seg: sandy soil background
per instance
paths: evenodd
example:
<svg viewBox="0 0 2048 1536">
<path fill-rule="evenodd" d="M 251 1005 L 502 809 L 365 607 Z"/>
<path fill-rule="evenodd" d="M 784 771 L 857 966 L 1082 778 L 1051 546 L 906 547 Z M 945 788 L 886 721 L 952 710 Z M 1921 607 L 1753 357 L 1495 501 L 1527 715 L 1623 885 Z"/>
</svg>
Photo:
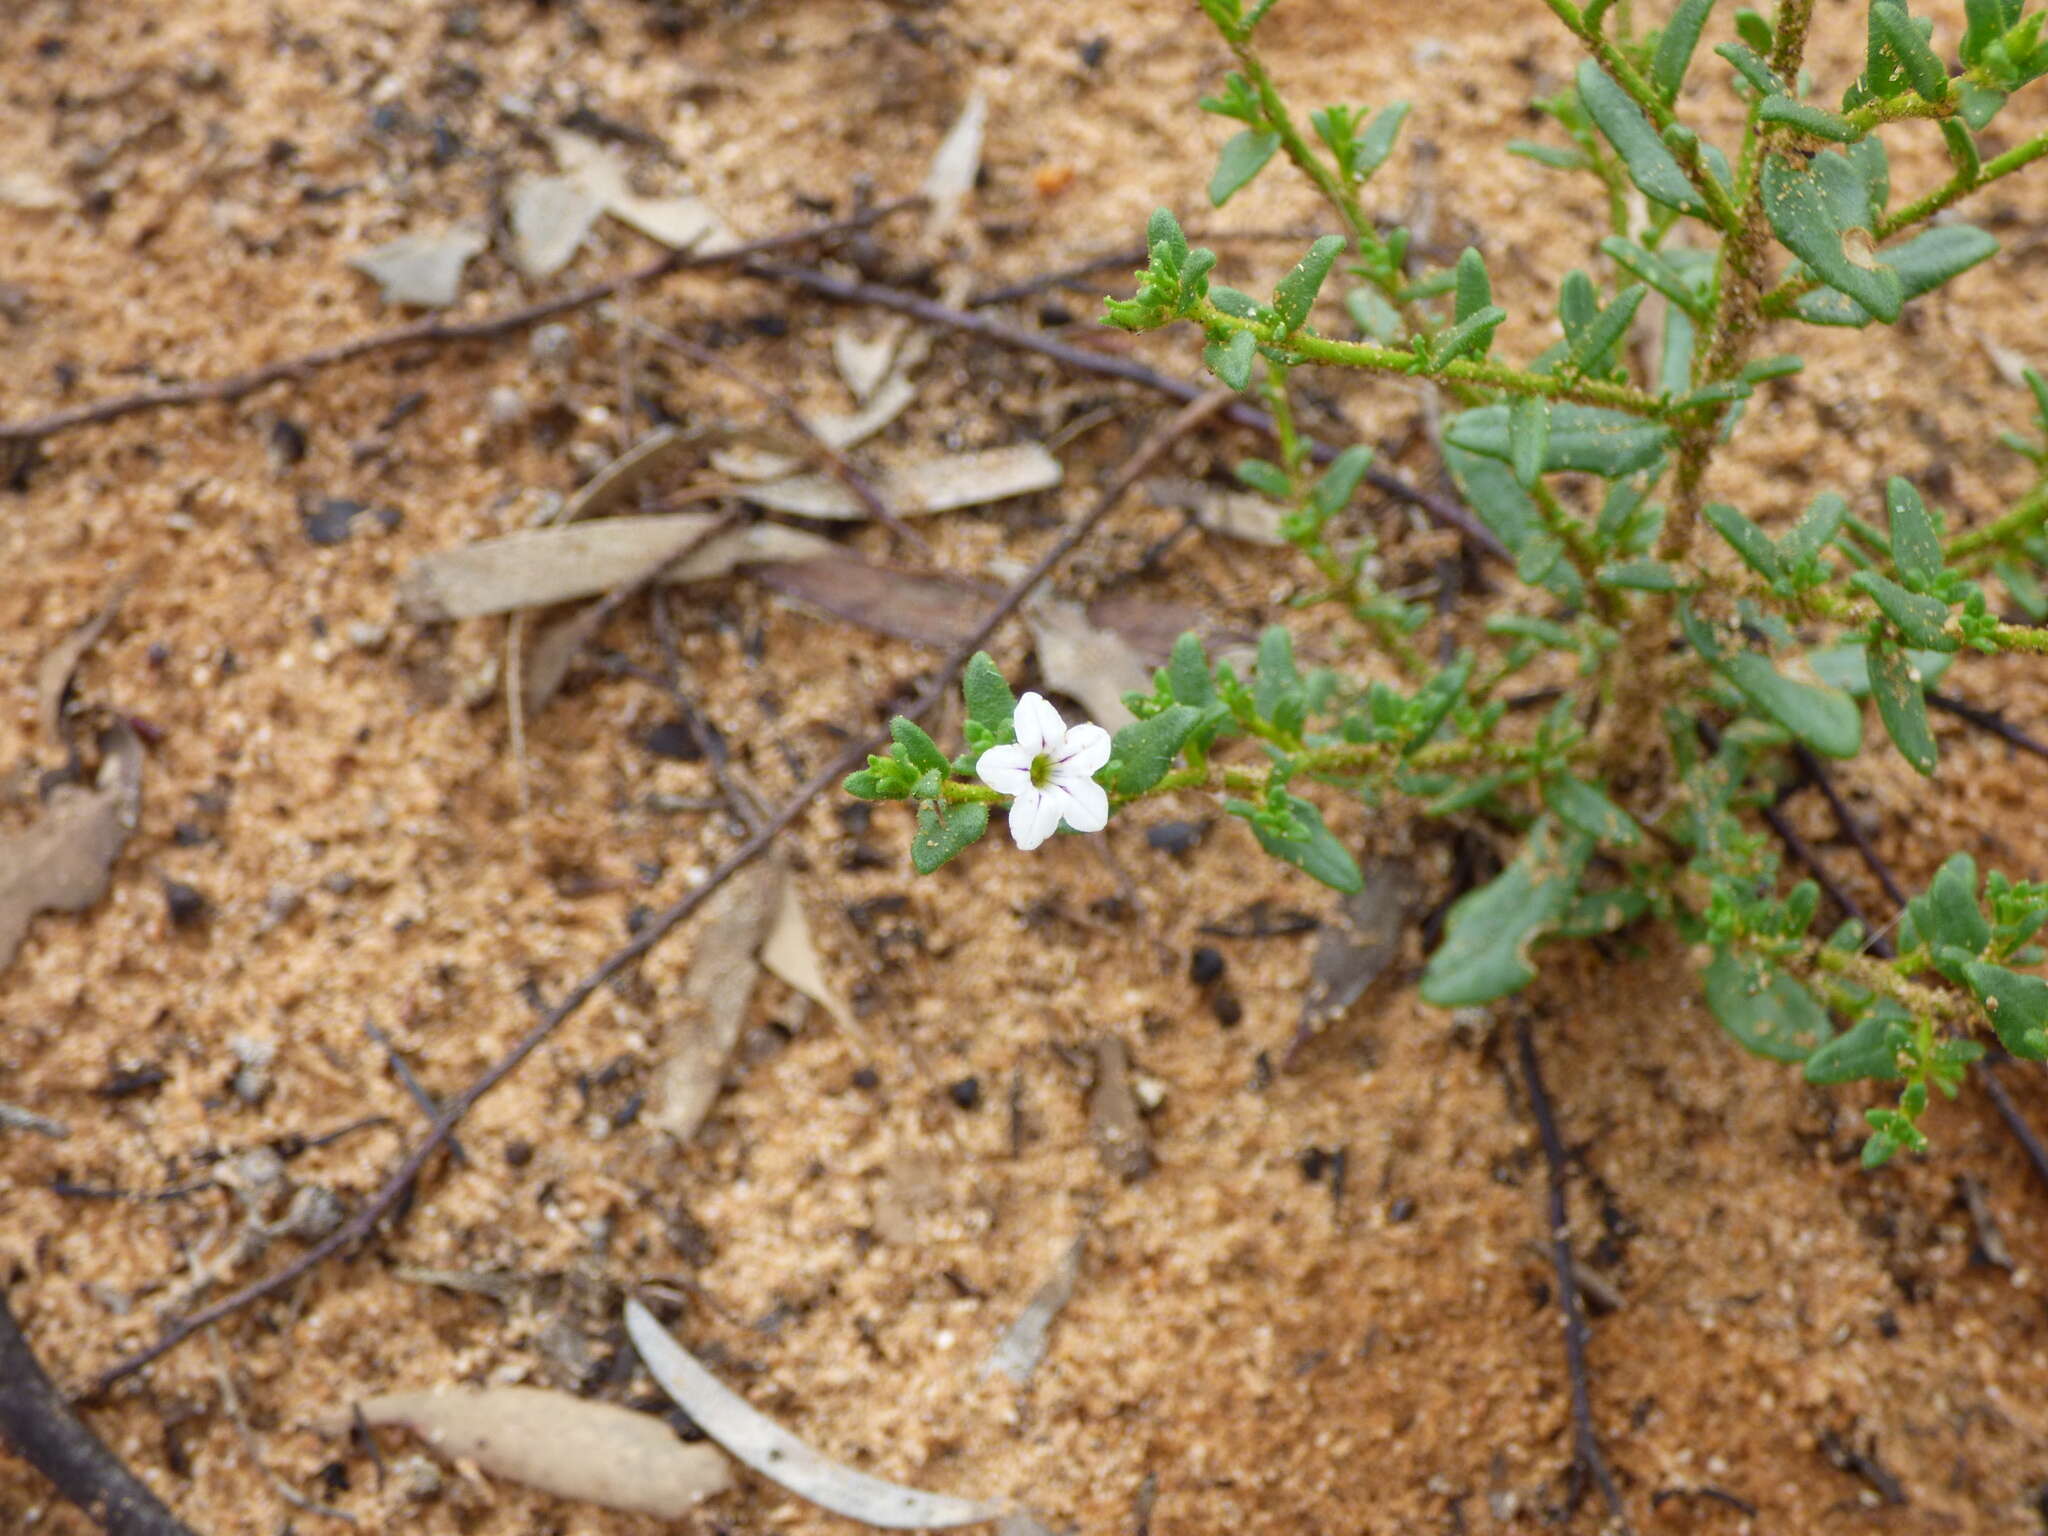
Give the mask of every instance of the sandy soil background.
<svg viewBox="0 0 2048 1536">
<path fill-rule="evenodd" d="M 1060 1529 L 1260 1533 L 1598 1528 L 1597 1500 L 1568 1515 L 1569 1418 L 1543 1221 L 1544 1167 L 1502 1029 L 1458 1028 L 1412 999 L 1419 949 L 1283 1073 L 1314 936 L 1218 937 L 1256 903 L 1325 913 L 1328 895 L 1268 861 L 1210 804 L 1161 807 L 1027 859 L 996 840 L 932 881 L 909 876 L 906 818 L 825 798 L 787 841 L 828 974 L 860 1013 L 859 1035 L 769 982 L 708 1126 L 682 1149 L 633 1117 L 697 940 L 687 930 L 584 1012 L 463 1125 L 468 1164 L 437 1167 L 400 1230 L 127 1382 L 92 1421 L 183 1517 L 209 1536 L 330 1528 L 286 1504 L 265 1472 L 381 1531 L 634 1535 L 657 1524 L 445 1473 L 387 1434 L 382 1468 L 322 1424 L 360 1392 L 521 1379 L 652 1405 L 615 1320 L 626 1288 L 665 1285 L 677 1332 L 766 1409 L 832 1455 L 923 1487 L 1022 1498 Z M 443 1094 L 467 1081 L 551 999 L 738 841 L 708 767 L 647 750 L 669 700 L 633 676 L 586 676 L 528 730 L 526 805 L 495 680 L 502 622 L 416 627 L 396 616 L 394 577 L 416 555 L 520 526 L 650 424 L 623 411 L 617 324 L 580 313 L 568 363 L 536 359 L 525 338 L 377 357 L 223 407 L 143 416 L 63 435 L 0 506 L 0 816 L 23 825 L 55 753 L 36 727 L 35 663 L 126 575 L 137 583 L 77 689 L 151 726 L 141 826 L 91 913 L 41 921 L 0 985 L 0 1098 L 68 1121 L 69 1140 L 0 1132 L 0 1274 L 41 1355 L 72 1384 L 150 1340 L 244 1223 L 232 1193 L 149 1199 L 375 1114 L 387 1121 L 290 1158 L 287 1184 L 360 1201 L 421 1123 L 367 1019 Z M 220 375 L 398 322 L 346 258 L 399 232 L 491 217 L 511 176 L 547 164 L 536 129 L 574 115 L 616 128 L 651 183 L 692 183 L 741 235 L 771 234 L 909 191 L 974 85 L 991 101 L 983 180 L 944 266 L 987 286 L 1130 244 L 1157 203 L 1195 214 L 1225 125 L 1193 111 L 1227 55 L 1182 5 L 624 3 L 274 7 L 193 0 L 177 6 L 19 5 L 0 72 L 0 159 L 44 173 L 59 205 L 0 209 L 4 412 L 11 419 L 169 379 Z M 1663 1531 L 2039 1530 L 2048 1475 L 2047 1195 L 1980 1097 L 1933 1112 L 1934 1156 L 1871 1176 L 1856 1169 L 1861 1101 L 1739 1054 L 1706 1016 L 1676 948 L 1562 954 L 1527 1000 L 1570 1144 L 1580 1250 L 1622 1302 L 1593 1325 L 1595 1413 L 1640 1529 Z M 1499 150 L 1576 61 L 1534 0 L 1287 4 L 1263 35 L 1297 101 L 1415 99 L 1406 148 L 1373 192 L 1447 257 L 1479 240 L 1510 312 L 1509 352 L 1554 335 L 1548 282 L 1604 232 L 1594 200 Z M 1986 342 L 2043 364 L 2045 176 L 2004 184 L 1971 210 L 2007 247 L 1886 335 L 1818 337 L 1711 487 L 1770 523 L 1831 486 L 1869 503 L 1886 473 L 1911 474 L 1965 521 L 1993 516 L 2026 482 L 1990 438 L 2028 413 Z M 678 602 L 685 682 L 771 802 L 917 685 L 933 654 L 808 614 L 734 579 Z M 939 336 L 916 404 L 867 460 L 1059 436 L 1060 491 L 926 523 L 940 565 L 971 574 L 1039 552 L 1160 412 L 1157 401 L 982 344 Z M 1946 719 L 1934 792 L 1885 755 L 1841 777 L 1889 860 L 1911 881 L 1958 845 L 2019 876 L 2048 874 L 2043 765 Z M 1291 558 L 1197 536 L 1124 581 L 1179 515 L 1134 498 L 1060 575 L 1062 596 L 1129 590 L 1253 629 L 1304 583 Z M 633 312 L 696 338 L 819 409 L 846 409 L 828 347 L 849 316 L 767 284 L 705 272 L 632 296 Z M 1091 1063 L 1109 1036 L 1161 1087 L 1149 1176 L 1127 1182 L 1090 1140 Z M 987 1349 L 1078 1236 L 1083 1273 L 1028 1387 L 980 1378 Z M 492 250 L 471 263 L 460 312 L 480 314 L 645 261 L 653 247 L 609 224 L 562 277 L 529 286 Z M 1434 473 L 1405 389 L 1318 378 L 1325 400 L 1418 479 Z M 636 389 L 676 419 L 717 424 L 757 410 L 726 382 L 641 351 Z M 752 1477 L 702 1514 L 702 1530 L 818 1532 L 846 1528 Z M 1344 829 L 1441 898 L 1452 862 L 1443 830 L 1350 817 Z M 2040 671 L 2019 659 L 1959 666 L 1954 691 L 2030 723 L 2048 719 Z M 15 1463 L 0 1460 L 0 1524 L 68 1535 L 89 1528 Z M 1313 200 L 1276 173 L 1214 221 L 1245 230 L 1321 223 Z M 1448 540 L 1374 501 L 1392 576 L 1426 575 Z M 1812 68 L 1835 87 L 1853 73 L 1860 19 L 1830 2 Z M 858 254 L 877 276 L 925 281 L 910 229 L 884 224 Z M 1882 906 L 1811 794 L 1787 807 L 1844 880 Z M 300 516 L 334 498 L 401 513 L 319 546 Z M 1006 311 L 1097 346 L 1087 297 L 1058 295 Z M 1221 429 L 1177 450 L 1177 470 L 1202 475 L 1253 447 Z M 628 608 L 604 644 L 649 667 L 662 660 L 643 608 Z M 1238 243 L 1229 280 L 1269 284 L 1299 248 Z M 1958 1191 L 1977 1179 L 2013 1262 L 1990 1263 Z M 1931 130 L 1894 153 L 1901 188 L 1942 174 Z M 1711 126 L 1732 108 L 1709 63 L 1687 109 Z M 262 1094 L 235 1091 L 251 1042 L 276 1048 Z M 1166 371 L 1193 372 L 1186 336 L 1133 348 Z M 203 893 L 207 917 L 173 926 L 164 881 Z M 2034 1072 L 2007 1076 L 2024 1110 L 2048 1125 L 2048 1093 Z M 233 1285 L 294 1252 L 290 1237 L 216 1275 Z M 421 1270 L 501 1278 L 496 1296 L 423 1283 Z M 1145 836 L 1170 819 L 1203 833 L 1176 855 Z M 1228 967 L 1207 990 L 1187 978 L 1203 944 Z M 997 656 L 1029 681 L 1026 640 L 1006 630 Z M 491 392 L 511 390 L 530 414 L 494 427 Z M 253 1441 L 223 1408 L 231 1372 Z"/>
</svg>

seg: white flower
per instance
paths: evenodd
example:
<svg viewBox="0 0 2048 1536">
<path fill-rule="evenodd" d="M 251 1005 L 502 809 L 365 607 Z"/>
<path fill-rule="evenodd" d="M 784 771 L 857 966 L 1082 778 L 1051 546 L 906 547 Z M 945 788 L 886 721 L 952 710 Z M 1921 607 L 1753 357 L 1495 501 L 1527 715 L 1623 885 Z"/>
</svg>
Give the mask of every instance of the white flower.
<svg viewBox="0 0 2048 1536">
<path fill-rule="evenodd" d="M 1112 745 L 1109 733 L 1096 724 L 1082 723 L 1069 729 L 1055 708 L 1036 692 L 1026 692 L 1018 703 L 1014 715 L 1015 744 L 994 746 L 983 752 L 976 765 L 977 775 L 997 792 L 1015 797 L 1009 812 L 1009 825 L 1018 847 L 1031 851 L 1047 840 L 1063 821 L 1076 832 L 1103 830 L 1108 818 L 1107 794 L 1092 776 L 1109 761 Z"/>
</svg>

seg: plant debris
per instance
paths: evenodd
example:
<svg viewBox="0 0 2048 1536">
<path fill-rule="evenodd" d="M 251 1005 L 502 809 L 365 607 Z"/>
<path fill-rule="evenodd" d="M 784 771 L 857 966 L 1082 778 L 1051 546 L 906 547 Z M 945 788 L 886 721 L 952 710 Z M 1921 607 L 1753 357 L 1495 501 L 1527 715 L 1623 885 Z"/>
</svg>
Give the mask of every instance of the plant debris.
<svg viewBox="0 0 2048 1536">
<path fill-rule="evenodd" d="M 1134 1092 L 1129 1052 L 1121 1038 L 1106 1034 L 1096 1039 L 1094 1080 L 1087 1100 L 1091 1135 L 1103 1166 L 1127 1184 L 1143 1179 L 1153 1170 L 1154 1162 L 1149 1136 Z"/>
<path fill-rule="evenodd" d="M 135 581 L 131 575 L 118 580 L 98 610 L 43 656 L 37 666 L 36 683 L 39 722 L 45 735 L 53 745 L 64 745 L 63 712 L 76 668 L 113 622 Z"/>
<path fill-rule="evenodd" d="M 675 1002 L 663 1043 L 664 1056 L 655 1070 L 646 1118 L 651 1125 L 682 1142 L 695 1134 L 716 1099 L 732 1049 L 737 1043 L 762 966 L 758 957 L 781 908 L 782 868 L 766 859 L 738 873 L 706 906 L 699 926 L 692 961 Z"/>
<path fill-rule="evenodd" d="M 47 912 L 78 913 L 95 905 L 106 894 L 113 865 L 135 826 L 140 812 L 143 749 L 134 731 L 123 721 L 101 734 L 102 758 L 94 788 L 62 783 L 49 793 L 41 818 L 21 833 L 0 838 L 0 970 L 12 962 L 34 916 Z"/>
<path fill-rule="evenodd" d="M 901 516 L 929 515 L 992 503 L 1050 489 L 1060 484 L 1063 473 L 1060 461 L 1038 443 L 1023 443 L 1007 447 L 912 461 L 875 480 L 875 490 Z M 826 474 L 804 474 L 751 486 L 745 493 L 748 500 L 776 512 L 825 520 L 866 519 L 868 511 L 840 480 Z"/>
<path fill-rule="evenodd" d="M 1077 1237 L 1065 1248 L 1052 1274 L 1036 1289 L 1020 1314 L 998 1341 L 983 1364 L 982 1377 L 1000 1373 L 1017 1386 L 1026 1385 L 1047 1352 L 1051 1325 L 1070 1300 L 1077 1284 L 1085 1248 L 1085 1238 Z"/>
<path fill-rule="evenodd" d="M 354 1410 L 371 1426 L 402 1425 L 447 1458 L 471 1461 L 487 1472 L 560 1497 L 673 1520 L 682 1518 L 705 1499 L 729 1489 L 732 1479 L 725 1458 L 710 1445 L 683 1443 L 661 1418 L 543 1388 L 507 1386 L 384 1394 L 360 1400 Z"/>
<path fill-rule="evenodd" d="M 928 239 L 947 233 L 957 220 L 967 195 L 972 191 L 979 176 L 989 101 L 978 87 L 970 92 L 963 108 L 932 158 L 920 190 L 929 203 L 925 233 Z"/>
<path fill-rule="evenodd" d="M 1303 998 L 1300 1025 L 1303 1034 L 1320 1029 L 1347 1011 L 1386 970 L 1400 953 L 1402 936 L 1421 894 L 1420 882 L 1406 862 L 1379 858 L 1365 864 L 1363 888 L 1338 902 L 1334 915 L 1325 921 L 1310 963 L 1310 981 Z"/>
<path fill-rule="evenodd" d="M 484 235 L 469 227 L 457 226 L 437 234 L 407 234 L 351 259 L 349 266 L 379 282 L 385 303 L 424 308 L 442 308 L 453 304 L 458 298 L 463 271 L 469 260 L 487 247 Z"/>
<path fill-rule="evenodd" d="M 604 202 L 577 176 L 557 175 L 525 178 L 515 184 L 508 200 L 513 262 L 527 279 L 538 280 L 554 275 L 573 259 L 604 209 Z"/>
<path fill-rule="evenodd" d="M 825 977 L 801 897 L 794 879 L 783 880 L 779 903 L 759 955 L 760 963 L 770 973 L 802 995 L 817 1003 L 840 1026 L 858 1033 L 858 1026 L 850 1007 Z"/>
<path fill-rule="evenodd" d="M 1026 603 L 1024 614 L 1037 653 L 1040 673 L 1048 689 L 1078 700 L 1092 721 L 1112 731 L 1135 718 L 1122 699 L 1127 692 L 1150 693 L 1153 676 L 1133 645 L 1118 632 L 1100 627 L 1082 604 L 1047 597 Z"/>
<path fill-rule="evenodd" d="M 1006 1512 L 1002 1504 L 919 1491 L 862 1473 L 826 1458 L 759 1412 L 719 1380 L 672 1338 L 638 1301 L 628 1299 L 625 1309 L 626 1330 L 653 1378 L 702 1430 L 736 1459 L 779 1486 L 831 1512 L 880 1528 L 905 1530 L 947 1528 L 995 1520 Z"/>
<path fill-rule="evenodd" d="M 670 249 L 710 252 L 735 242 L 720 217 L 701 197 L 689 192 L 646 198 L 631 191 L 623 157 L 614 149 L 578 134 L 565 131 L 550 135 L 550 144 L 567 181 L 603 208 L 604 212 Z"/>
</svg>

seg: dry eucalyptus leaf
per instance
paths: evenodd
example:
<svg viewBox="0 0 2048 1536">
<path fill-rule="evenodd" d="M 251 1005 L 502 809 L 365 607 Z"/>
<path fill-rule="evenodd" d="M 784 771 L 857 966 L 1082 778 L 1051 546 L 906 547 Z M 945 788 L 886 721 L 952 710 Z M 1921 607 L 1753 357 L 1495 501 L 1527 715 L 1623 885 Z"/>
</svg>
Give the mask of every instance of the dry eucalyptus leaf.
<svg viewBox="0 0 2048 1536">
<path fill-rule="evenodd" d="M 672 1520 L 681 1519 L 705 1499 L 732 1486 L 726 1458 L 710 1445 L 684 1443 L 657 1417 L 547 1389 L 508 1386 L 385 1394 L 364 1399 L 355 1406 L 371 1426 L 398 1425 L 409 1430 L 446 1458 L 470 1460 L 485 1471 L 559 1497 Z"/>
<path fill-rule="evenodd" d="M 1241 631 L 1221 629 L 1198 609 L 1186 604 L 1142 597 L 1120 591 L 1100 595 L 1086 605 L 1087 618 L 1098 628 L 1114 632 L 1130 646 L 1142 663 L 1164 666 L 1179 636 L 1193 630 L 1207 643 L 1252 639 Z M 1149 678 L 1144 691 L 1150 688 Z"/>
<path fill-rule="evenodd" d="M 783 881 L 779 905 L 760 953 L 760 963 L 774 976 L 824 1009 L 839 1025 L 850 1030 L 859 1030 L 850 1008 L 825 977 L 795 880 L 787 879 Z"/>
<path fill-rule="evenodd" d="M 681 986 L 663 1042 L 664 1056 L 654 1070 L 647 1120 L 678 1140 L 687 1140 L 700 1127 L 717 1096 L 727 1062 L 741 1032 L 761 969 L 757 956 L 780 908 L 784 873 L 778 864 L 762 859 L 740 871 L 707 903 L 698 927 L 690 967 Z"/>
<path fill-rule="evenodd" d="M 1284 546 L 1287 542 L 1279 530 L 1287 509 L 1253 492 L 1222 488 L 1205 482 L 1175 477 L 1156 477 L 1144 483 L 1155 504 L 1193 513 L 1198 524 L 1208 531 L 1250 543 L 1268 546 Z"/>
<path fill-rule="evenodd" d="M 1130 642 L 1117 632 L 1099 626 L 1080 603 L 1042 597 L 1026 604 L 1024 615 L 1036 648 L 1040 673 L 1049 689 L 1079 700 L 1091 720 L 1112 731 L 1134 719 L 1122 700 L 1126 692 L 1151 693 L 1152 674 Z"/>
<path fill-rule="evenodd" d="M 437 309 L 453 304 L 458 296 L 463 271 L 468 261 L 484 249 L 487 242 L 476 230 L 459 226 L 440 233 L 405 235 L 351 259 L 349 265 L 378 282 L 386 303 Z"/>
<path fill-rule="evenodd" d="M 696 194 L 686 193 L 664 197 L 641 197 L 630 191 L 624 159 L 612 148 L 578 134 L 563 131 L 551 135 L 550 144 L 566 178 L 575 183 L 607 213 L 670 248 L 712 251 L 733 241 L 716 212 Z"/>
<path fill-rule="evenodd" d="M 46 736 L 53 745 L 63 745 L 62 718 L 63 707 L 75 669 L 113 621 L 133 584 L 133 576 L 119 579 L 99 610 L 45 654 L 38 664 L 36 678 L 39 720 Z"/>
<path fill-rule="evenodd" d="M 946 233 L 956 221 L 966 197 L 973 190 L 980 170 L 988 106 L 986 94 L 978 88 L 970 92 L 964 107 L 933 157 L 920 190 L 929 203 L 925 231 L 928 239 Z"/>
<path fill-rule="evenodd" d="M 50 794 L 39 820 L 18 834 L 0 837 L 0 969 L 12 962 L 34 916 L 46 912 L 78 913 L 95 905 L 107 891 L 113 865 L 138 819 L 144 750 L 134 732 L 124 722 L 101 735 L 102 761 L 94 788 L 61 784 Z"/>
<path fill-rule="evenodd" d="M 1389 859 L 1373 859 L 1364 866 L 1362 889 L 1339 902 L 1335 916 L 1325 920 L 1312 958 L 1310 982 L 1303 1000 L 1301 1022 L 1304 1030 L 1316 1029 L 1347 1011 L 1399 956 L 1404 929 L 1421 895 L 1421 883 L 1407 863 Z"/>
<path fill-rule="evenodd" d="M 827 538 L 778 525 L 759 523 L 703 538 L 719 519 L 713 513 L 686 513 L 610 518 L 570 526 L 529 529 L 418 558 L 405 570 L 398 583 L 399 604 L 406 617 L 419 623 L 467 618 L 547 605 L 604 593 L 634 579 L 666 554 L 674 562 L 663 578 L 672 583 L 711 579 L 752 561 L 809 559 L 835 553 L 839 547 Z"/>
<path fill-rule="evenodd" d="M 701 1429 L 735 1458 L 775 1484 L 831 1512 L 878 1528 L 907 1530 L 947 1528 L 997 1519 L 1006 1512 L 1001 1504 L 923 1492 L 865 1474 L 828 1459 L 760 1413 L 718 1379 L 677 1343 L 639 1302 L 629 1299 L 624 1310 L 628 1333 L 653 1378 Z"/>
<path fill-rule="evenodd" d="M 860 444 L 894 421 L 916 398 L 916 386 L 900 376 L 892 375 L 862 409 L 852 414 L 816 413 L 803 418 L 815 437 L 840 451 Z M 802 454 L 773 452 L 751 447 L 733 447 L 712 453 L 710 463 L 721 473 L 735 480 L 760 481 L 788 477 L 801 469 L 806 460 Z"/>
<path fill-rule="evenodd" d="M 916 572 L 873 564 L 842 552 L 815 560 L 766 562 L 747 565 L 746 574 L 783 596 L 869 630 L 938 649 L 953 647 L 970 635 L 1000 596 L 998 591 L 973 580 L 940 572 Z"/>
<path fill-rule="evenodd" d="M 1052 1275 L 1042 1282 L 1017 1318 L 998 1341 L 982 1367 L 983 1379 L 999 1372 L 1018 1386 L 1026 1385 L 1046 1354 L 1052 1323 L 1071 1299 L 1079 1276 L 1086 1241 L 1078 1236 L 1064 1251 Z"/>
<path fill-rule="evenodd" d="M 1129 1053 L 1121 1038 L 1103 1035 L 1095 1043 L 1095 1077 L 1088 1103 L 1091 1131 L 1099 1157 L 1107 1169 L 1129 1184 L 1145 1177 L 1155 1166 L 1148 1135 L 1133 1089 Z"/>
<path fill-rule="evenodd" d="M 526 177 L 514 185 L 508 202 L 515 264 L 525 277 L 536 280 L 551 276 L 572 261 L 603 209 L 603 203 L 581 181 L 571 176 Z"/>
<path fill-rule="evenodd" d="M 891 372 L 905 330 L 901 324 L 888 324 L 873 338 L 865 337 L 848 324 L 834 330 L 831 344 L 834 361 L 841 378 L 856 401 L 865 403 Z"/>
<path fill-rule="evenodd" d="M 1039 444 L 1027 443 L 1004 448 L 958 454 L 912 462 L 875 481 L 878 494 L 901 516 L 926 515 L 981 505 L 1052 488 L 1061 482 L 1061 463 Z M 770 482 L 749 488 L 747 499 L 772 510 L 819 519 L 848 520 L 866 519 L 868 511 L 839 480 L 827 474 L 812 474 Z"/>
<path fill-rule="evenodd" d="M 552 522 L 564 524 L 603 514 L 621 503 L 631 491 L 684 458 L 697 440 L 697 434 L 672 427 L 662 427 L 644 436 L 610 462 L 564 502 Z"/>
</svg>

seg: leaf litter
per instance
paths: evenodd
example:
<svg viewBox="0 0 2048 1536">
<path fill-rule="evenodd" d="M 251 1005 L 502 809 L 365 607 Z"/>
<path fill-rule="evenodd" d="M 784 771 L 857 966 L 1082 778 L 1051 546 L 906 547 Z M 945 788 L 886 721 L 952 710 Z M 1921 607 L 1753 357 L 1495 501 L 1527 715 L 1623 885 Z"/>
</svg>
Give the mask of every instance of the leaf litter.
<svg viewBox="0 0 2048 1536">
<path fill-rule="evenodd" d="M 831 1512 L 878 1528 L 903 1530 L 949 1528 L 1000 1519 L 1007 1511 L 1001 1503 L 925 1492 L 862 1473 L 826 1457 L 765 1416 L 716 1377 L 674 1339 L 637 1300 L 627 1300 L 624 1318 L 629 1336 L 655 1381 L 700 1428 L 729 1454 L 775 1484 Z"/>
<path fill-rule="evenodd" d="M 50 793 L 40 818 L 24 831 L 0 838 L 0 969 L 12 963 L 34 917 L 43 913 L 79 913 L 97 904 L 107 892 L 114 863 L 136 825 L 140 809 L 144 749 L 134 730 L 122 721 L 100 735 L 101 762 L 93 788 L 61 783 Z"/>
<path fill-rule="evenodd" d="M 476 229 L 462 224 L 441 232 L 408 234 L 378 246 L 351 259 L 348 265 L 379 283 L 385 303 L 418 308 L 443 308 L 454 304 L 459 295 L 462 276 L 469 260 L 484 250 L 488 242 Z"/>
<path fill-rule="evenodd" d="M 1048 1350 L 1052 1324 L 1071 1299 L 1079 1279 L 1081 1262 L 1085 1252 L 1085 1239 L 1077 1236 L 1063 1251 L 1051 1275 L 1034 1292 L 1025 1307 L 993 1347 L 981 1370 L 983 1379 L 999 1373 L 1019 1387 L 1027 1384 Z"/>
<path fill-rule="evenodd" d="M 36 676 L 38 719 L 46 736 L 53 745 L 64 746 L 63 712 L 77 667 L 114 621 L 135 581 L 134 575 L 119 578 L 98 610 L 44 655 L 38 664 Z"/>
</svg>

